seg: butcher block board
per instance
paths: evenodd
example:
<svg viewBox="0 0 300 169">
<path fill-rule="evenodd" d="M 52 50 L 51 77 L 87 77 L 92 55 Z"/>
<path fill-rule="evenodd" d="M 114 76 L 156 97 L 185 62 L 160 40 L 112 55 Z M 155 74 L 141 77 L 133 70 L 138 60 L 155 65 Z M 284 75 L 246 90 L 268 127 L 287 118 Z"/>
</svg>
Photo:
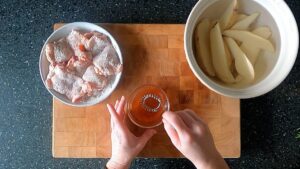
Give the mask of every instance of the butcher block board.
<svg viewBox="0 0 300 169">
<path fill-rule="evenodd" d="M 53 156 L 59 158 L 109 158 L 111 154 L 110 127 L 110 116 L 106 108 L 106 103 L 112 103 L 123 95 L 128 97 L 131 92 L 136 88 L 144 84 L 152 84 L 157 85 L 166 91 L 170 101 L 171 106 L 171 110 L 178 110 L 188 108 L 193 109 L 208 125 L 212 133 L 217 148 L 223 157 L 228 158 L 235 158 L 240 157 L 240 100 L 222 96 L 210 90 L 200 83 L 191 71 L 185 58 L 183 41 L 184 33 L 184 25 L 180 24 L 100 24 L 112 34 L 120 45 L 121 50 L 124 58 L 124 68 L 123 75 L 118 86 L 111 96 L 103 102 L 94 106 L 82 108 L 72 107 L 64 104 L 57 99 L 53 99 L 53 141 L 52 148 Z M 168 158 L 183 157 L 172 144 L 162 126 L 157 128 L 158 133 L 150 140 L 144 149 L 139 155 L 139 157 L 151 157 Z M 55 24 L 54 29 L 60 28 L 63 24 Z"/>
</svg>

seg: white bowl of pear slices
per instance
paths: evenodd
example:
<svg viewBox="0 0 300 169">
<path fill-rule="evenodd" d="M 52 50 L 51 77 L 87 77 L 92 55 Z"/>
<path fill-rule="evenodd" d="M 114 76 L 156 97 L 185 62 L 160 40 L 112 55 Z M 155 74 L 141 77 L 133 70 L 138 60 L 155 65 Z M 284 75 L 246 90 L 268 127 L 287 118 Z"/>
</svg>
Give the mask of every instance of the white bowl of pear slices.
<svg viewBox="0 0 300 169">
<path fill-rule="evenodd" d="M 219 94 L 235 98 L 250 98 L 262 95 L 270 91 L 280 84 L 286 78 L 294 64 L 297 55 L 299 42 L 299 37 L 297 25 L 294 17 L 291 11 L 287 5 L 283 0 L 200 0 L 193 9 L 187 21 L 184 37 L 185 52 L 190 67 L 197 78 L 206 86 Z"/>
</svg>

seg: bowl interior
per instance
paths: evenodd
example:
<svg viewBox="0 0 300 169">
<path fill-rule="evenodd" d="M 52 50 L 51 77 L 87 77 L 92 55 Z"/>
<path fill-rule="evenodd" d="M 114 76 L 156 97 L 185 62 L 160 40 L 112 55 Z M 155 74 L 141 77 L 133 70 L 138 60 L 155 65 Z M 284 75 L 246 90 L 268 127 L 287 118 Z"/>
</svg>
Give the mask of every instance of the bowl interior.
<svg viewBox="0 0 300 169">
<path fill-rule="evenodd" d="M 256 63 L 254 66 L 255 74 L 255 78 L 253 82 L 249 83 L 241 81 L 241 82 L 234 84 L 227 84 L 222 82 L 216 78 L 208 78 L 212 80 L 222 86 L 233 89 L 241 89 L 256 85 L 261 81 L 268 76 L 275 66 L 277 62 L 281 47 L 279 30 L 275 21 L 272 16 L 263 6 L 259 4 L 255 1 L 249 0 L 238 0 L 238 13 L 244 13 L 248 15 L 257 12 L 261 14 L 253 25 L 253 27 L 267 26 L 271 29 L 272 33 L 270 40 L 273 44 L 276 49 L 275 53 L 265 52 L 267 51 L 261 51 L 259 55 Z M 221 1 L 212 0 L 206 2 L 201 9 L 195 10 L 194 16 L 198 16 L 194 21 L 192 26 L 193 28 L 193 33 L 197 23 L 204 18 L 208 18 L 212 20 L 216 20 L 220 18 L 221 14 L 225 11 L 230 1 L 231 0 L 225 0 Z M 205 77 L 206 75 L 202 71 L 200 67 L 198 66 Z M 193 47 L 193 52 L 194 51 L 194 45 Z M 195 56 L 194 52 L 193 53 L 194 57 Z"/>
<path fill-rule="evenodd" d="M 108 31 L 97 25 L 89 23 L 83 22 L 77 22 L 73 23 L 67 24 L 53 32 L 50 36 L 46 41 L 42 49 L 40 56 L 40 60 L 39 64 L 41 77 L 44 84 L 48 74 L 49 70 L 49 63 L 45 55 L 45 47 L 47 43 L 59 40 L 60 38 L 65 37 L 74 29 L 78 30 L 82 32 L 96 31 L 104 34 L 108 36 L 113 46 L 116 51 L 120 61 L 123 65 L 123 61 L 121 52 L 119 47 L 116 41 Z M 98 103 L 102 101 L 108 97 L 113 91 L 116 87 L 121 77 L 121 72 L 117 75 L 110 78 L 111 82 L 102 92 L 102 94 L 98 97 L 91 97 L 87 100 L 82 102 L 77 103 L 73 103 L 65 96 L 53 90 L 46 87 L 47 89 L 52 95 L 66 104 L 79 107 L 86 106 L 90 106 Z"/>
</svg>

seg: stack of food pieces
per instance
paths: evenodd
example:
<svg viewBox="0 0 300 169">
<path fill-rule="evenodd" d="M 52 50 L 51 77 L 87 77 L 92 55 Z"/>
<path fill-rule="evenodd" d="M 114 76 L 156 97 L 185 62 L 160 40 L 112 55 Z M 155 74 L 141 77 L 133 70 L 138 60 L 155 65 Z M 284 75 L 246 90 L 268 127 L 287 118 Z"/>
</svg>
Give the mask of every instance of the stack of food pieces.
<svg viewBox="0 0 300 169">
<path fill-rule="evenodd" d="M 237 12 L 237 0 L 232 0 L 227 8 L 218 21 L 212 21 L 206 18 L 200 21 L 195 29 L 194 36 L 196 59 L 199 65 L 206 74 L 212 77 L 216 77 L 224 83 L 236 83 L 243 81 L 247 83 L 251 83 L 255 77 L 254 65 L 256 64 L 257 58 L 262 50 L 274 53 L 275 49 L 272 43 L 268 40 L 272 34 L 269 28 L 265 26 L 253 28 L 253 24 L 259 16 L 259 13 L 255 13 L 248 15 Z"/>
<path fill-rule="evenodd" d="M 90 97 L 96 97 L 101 95 L 103 90 L 108 86 L 114 78 L 111 78 L 122 71 L 122 65 L 117 54 L 108 37 L 102 33 L 96 32 L 81 33 L 80 31 L 74 30 L 66 37 L 61 38 L 57 41 L 49 43 L 46 46 L 45 52 L 47 59 L 50 63 L 49 69 L 49 73 L 46 80 L 46 84 L 49 89 L 53 89 L 59 93 L 64 95 L 73 102 L 78 102 L 87 100 Z"/>
</svg>

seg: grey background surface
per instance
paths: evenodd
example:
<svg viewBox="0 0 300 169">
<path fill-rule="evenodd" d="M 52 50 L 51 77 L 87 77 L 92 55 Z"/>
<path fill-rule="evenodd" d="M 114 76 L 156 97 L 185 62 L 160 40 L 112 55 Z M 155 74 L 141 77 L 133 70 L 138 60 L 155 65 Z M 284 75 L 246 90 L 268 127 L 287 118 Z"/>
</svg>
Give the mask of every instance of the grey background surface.
<svg viewBox="0 0 300 169">
<path fill-rule="evenodd" d="M 57 22 L 71 22 L 78 21 L 116 23 L 185 23 L 189 13 L 197 0 L 113 0 L 62 1 L 0 0 L 0 131 L 0 168 L 40 168 L 101 168 L 108 159 L 53 159 L 51 155 L 51 96 L 44 87 L 40 79 L 38 66 L 39 54 L 42 46 L 47 37 L 52 33 L 52 25 Z M 242 154 L 240 159 L 226 159 L 231 168 L 300 168 L 300 140 L 295 139 L 296 129 L 300 127 L 300 62 L 297 58 L 295 65 L 287 79 L 278 87 L 270 93 L 254 99 L 242 100 L 241 105 L 241 117 Z M 132 163 L 132 168 L 160 168 L 164 169 L 171 168 L 195 168 L 187 159 L 137 159 Z M 295 15 L 298 23 L 300 22 L 300 0 L 288 0 L 287 2 Z"/>
</svg>

